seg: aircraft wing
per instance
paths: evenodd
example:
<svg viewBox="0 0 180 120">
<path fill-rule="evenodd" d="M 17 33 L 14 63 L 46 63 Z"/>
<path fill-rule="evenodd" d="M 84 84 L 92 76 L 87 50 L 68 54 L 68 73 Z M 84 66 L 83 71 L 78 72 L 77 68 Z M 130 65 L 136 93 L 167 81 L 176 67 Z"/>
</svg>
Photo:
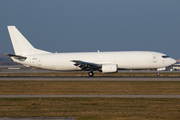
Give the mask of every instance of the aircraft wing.
<svg viewBox="0 0 180 120">
<path fill-rule="evenodd" d="M 72 60 L 72 62 L 76 63 L 74 65 L 79 67 L 79 69 L 80 67 L 82 71 L 87 69 L 90 70 L 88 69 L 93 70 L 100 69 L 102 67 L 101 64 L 91 63 L 90 62 L 86 62 L 79 60 Z"/>
</svg>

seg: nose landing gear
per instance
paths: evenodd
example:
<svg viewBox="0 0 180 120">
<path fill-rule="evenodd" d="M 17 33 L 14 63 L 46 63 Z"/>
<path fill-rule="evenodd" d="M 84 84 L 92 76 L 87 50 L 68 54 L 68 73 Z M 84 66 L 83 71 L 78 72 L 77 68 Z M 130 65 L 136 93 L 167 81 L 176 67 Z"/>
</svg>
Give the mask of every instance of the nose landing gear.
<svg viewBox="0 0 180 120">
<path fill-rule="evenodd" d="M 160 76 L 160 73 L 158 72 L 155 74 L 158 76 Z"/>
</svg>

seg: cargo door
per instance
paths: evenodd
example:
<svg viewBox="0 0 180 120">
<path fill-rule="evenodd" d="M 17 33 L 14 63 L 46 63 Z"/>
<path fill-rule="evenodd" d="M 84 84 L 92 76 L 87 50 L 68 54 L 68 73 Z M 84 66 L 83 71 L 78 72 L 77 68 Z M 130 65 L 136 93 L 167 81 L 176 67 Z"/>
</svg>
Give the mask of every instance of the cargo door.
<svg viewBox="0 0 180 120">
<path fill-rule="evenodd" d="M 153 54 L 153 63 L 157 63 L 157 55 L 155 54 Z"/>
</svg>

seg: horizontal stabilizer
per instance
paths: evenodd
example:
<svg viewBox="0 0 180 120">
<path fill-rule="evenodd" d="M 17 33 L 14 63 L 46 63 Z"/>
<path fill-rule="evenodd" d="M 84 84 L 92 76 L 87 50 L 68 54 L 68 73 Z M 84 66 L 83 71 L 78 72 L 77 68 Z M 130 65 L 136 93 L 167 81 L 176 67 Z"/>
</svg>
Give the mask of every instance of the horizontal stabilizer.
<svg viewBox="0 0 180 120">
<path fill-rule="evenodd" d="M 11 54 L 5 54 L 5 55 L 16 58 L 17 59 L 26 59 L 27 57 L 17 55 Z"/>
</svg>

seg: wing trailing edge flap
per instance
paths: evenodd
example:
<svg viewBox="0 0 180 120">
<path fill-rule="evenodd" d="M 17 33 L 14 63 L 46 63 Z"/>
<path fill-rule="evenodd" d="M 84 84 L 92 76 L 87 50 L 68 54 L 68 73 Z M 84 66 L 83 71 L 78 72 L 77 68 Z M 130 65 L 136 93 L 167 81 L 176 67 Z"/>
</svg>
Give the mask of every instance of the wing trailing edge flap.
<svg viewBox="0 0 180 120">
<path fill-rule="evenodd" d="M 82 71 L 87 69 L 91 69 L 89 70 L 94 69 L 92 70 L 96 69 L 100 69 L 102 67 L 101 64 L 99 64 L 87 62 L 82 61 L 78 60 L 70 60 L 75 63 L 74 65 L 79 67 L 79 69 L 80 67 Z"/>
</svg>

